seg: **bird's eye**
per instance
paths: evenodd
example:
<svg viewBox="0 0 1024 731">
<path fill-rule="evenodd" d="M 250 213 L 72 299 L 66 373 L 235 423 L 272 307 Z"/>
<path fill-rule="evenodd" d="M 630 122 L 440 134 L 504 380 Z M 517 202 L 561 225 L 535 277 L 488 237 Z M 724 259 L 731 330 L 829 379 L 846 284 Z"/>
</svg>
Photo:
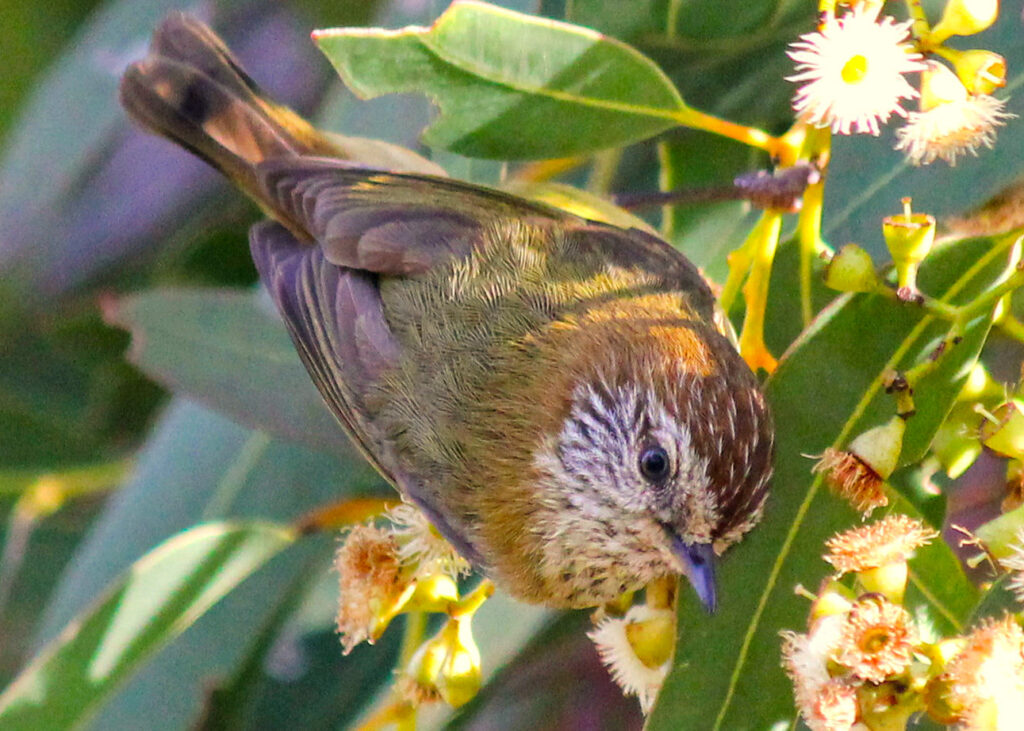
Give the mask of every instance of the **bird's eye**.
<svg viewBox="0 0 1024 731">
<path fill-rule="evenodd" d="M 665 479 L 669 474 L 671 470 L 671 465 L 669 456 L 665 449 L 659 445 L 655 445 L 644 448 L 640 455 L 639 466 L 641 472 L 646 479 L 653 482 L 659 482 Z"/>
</svg>

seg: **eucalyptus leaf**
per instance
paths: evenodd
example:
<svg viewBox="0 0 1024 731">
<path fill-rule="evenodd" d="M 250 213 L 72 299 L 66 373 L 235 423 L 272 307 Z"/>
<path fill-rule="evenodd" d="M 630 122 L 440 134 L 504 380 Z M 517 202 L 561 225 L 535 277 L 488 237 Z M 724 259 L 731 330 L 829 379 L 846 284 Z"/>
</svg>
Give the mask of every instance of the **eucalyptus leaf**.
<svg viewBox="0 0 1024 731">
<path fill-rule="evenodd" d="M 351 443 L 325 404 L 302 365 L 282 321 L 269 303 L 261 300 L 258 292 L 205 289 L 159 289 L 121 299 L 107 308 L 107 320 L 131 331 L 133 340 L 129 358 L 146 373 L 173 391 L 198 399 L 250 427 L 263 429 L 275 436 L 330 453 L 353 454 Z"/>
<path fill-rule="evenodd" d="M 854 522 L 853 511 L 823 488 L 823 476 L 811 473 L 812 460 L 805 456 L 845 445 L 852 436 L 890 417 L 896 406 L 883 389 L 884 374 L 891 368 L 906 367 L 929 354 L 946 327 L 920 310 L 878 295 L 842 296 L 824 310 L 785 355 L 765 387 L 777 422 L 774 488 L 761 524 L 726 556 L 719 574 L 721 605 L 714 618 L 703 616 L 693 592 L 685 591 L 680 606 L 681 631 L 674 665 L 647 727 L 653 730 L 674 728 L 759 729 L 793 719 L 792 689 L 780 666 L 780 631 L 805 628 L 808 601 L 792 592 L 798 584 L 814 590 L 828 571 L 820 556 L 826 538 Z M 1002 279 L 1020 255 L 1016 236 L 993 239 L 971 239 L 950 244 L 930 257 L 921 277 L 925 291 L 952 304 Z M 914 394 L 919 413 L 908 421 L 903 459 L 918 460 L 954 401 L 990 325 L 991 313 L 971 325 L 963 342 L 947 353 L 934 373 L 921 383 Z M 955 625 L 965 623 L 972 602 L 948 603 L 945 570 L 918 574 L 925 605 Z M 922 550 L 922 559 L 937 558 L 949 566 L 949 557 Z"/>
<path fill-rule="evenodd" d="M 167 249 L 171 238 L 180 244 L 203 233 L 239 212 L 239 206 L 212 206 L 212 194 L 223 190 L 223 184 L 209 166 L 155 138 L 131 127 L 116 100 L 118 77 L 128 63 L 143 55 L 153 28 L 170 9 L 188 9 L 226 29 L 229 43 L 252 75 L 287 103 L 307 111 L 327 78 L 313 63 L 316 54 L 298 30 L 295 17 L 287 7 L 265 0 L 190 5 L 182 0 L 119 0 L 101 5 L 34 88 L 0 154 L 0 215 L 4 235 L 0 243 L 0 272 L 4 273 L 2 290 L 19 306 L 52 307 L 54 302 L 103 275 Z M 204 228 L 188 229 L 202 212 Z"/>
<path fill-rule="evenodd" d="M 971 614 L 968 624 L 971 629 L 986 619 L 999 619 L 1008 614 L 1018 614 L 1022 607 L 1021 602 L 1011 588 L 1011 577 L 1005 574 L 992 583 L 981 597 Z"/>
<path fill-rule="evenodd" d="M 430 27 L 411 26 L 396 31 L 379 29 L 338 29 L 319 31 L 313 37 L 347 84 L 360 97 L 412 91 L 428 94 L 438 104 L 441 114 L 424 133 L 425 142 L 469 156 L 508 159 L 559 157 L 603 149 L 652 136 L 675 125 L 687 108 L 675 88 L 655 64 L 631 47 L 585 28 L 520 14 L 478 2 L 456 2 Z"/>
<path fill-rule="evenodd" d="M 292 446 L 247 429 L 182 398 L 172 402 L 139 455 L 134 475 L 109 503 L 74 556 L 40 621 L 39 644 L 49 643 L 139 557 L 161 542 L 203 520 L 270 520 L 289 522 L 328 501 L 369 494 L 376 489 L 393 494 L 363 460 L 344 460 Z M 136 672 L 98 713 L 94 728 L 132 728 L 156 705 L 160 706 L 163 720 L 169 727 L 185 727 L 195 716 L 203 702 L 204 679 L 228 676 L 245 658 L 261 624 L 293 586 L 296 575 L 322 563 L 333 549 L 333 536 L 305 538 L 220 601 L 184 634 Z"/>
<path fill-rule="evenodd" d="M 103 599 L 71 625 L 0 695 L 0 724 L 6 729 L 66 729 L 87 719 L 129 673 L 165 643 L 173 639 L 219 599 L 294 540 L 290 532 L 272 524 L 251 523 L 215 523 L 197 527 L 166 542 L 136 562 L 126 577 L 111 587 Z"/>
</svg>

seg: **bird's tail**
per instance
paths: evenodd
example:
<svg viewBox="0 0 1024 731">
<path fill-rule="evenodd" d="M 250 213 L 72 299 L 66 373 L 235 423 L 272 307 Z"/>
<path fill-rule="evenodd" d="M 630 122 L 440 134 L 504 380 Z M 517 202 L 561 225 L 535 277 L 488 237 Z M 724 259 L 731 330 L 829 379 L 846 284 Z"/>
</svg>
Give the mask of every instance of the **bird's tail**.
<svg viewBox="0 0 1024 731">
<path fill-rule="evenodd" d="M 291 109 L 269 100 L 243 69 L 217 35 L 201 22 L 179 11 L 168 15 L 154 32 L 148 56 L 128 66 L 120 84 L 120 101 L 130 116 L 140 125 L 185 147 L 211 164 L 240 186 L 272 215 L 278 217 L 258 187 L 254 166 L 266 159 L 305 155 L 336 156 L 338 152 L 334 144 Z"/>
</svg>

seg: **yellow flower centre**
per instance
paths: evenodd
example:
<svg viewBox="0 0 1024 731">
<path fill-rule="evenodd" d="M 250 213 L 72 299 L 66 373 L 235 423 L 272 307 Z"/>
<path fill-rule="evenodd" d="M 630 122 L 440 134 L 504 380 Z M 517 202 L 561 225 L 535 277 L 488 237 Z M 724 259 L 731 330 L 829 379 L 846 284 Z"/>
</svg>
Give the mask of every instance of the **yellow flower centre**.
<svg viewBox="0 0 1024 731">
<path fill-rule="evenodd" d="M 866 57 L 860 53 L 851 57 L 844 65 L 841 71 L 841 76 L 844 82 L 851 84 L 855 84 L 861 82 L 867 74 L 868 68 L 868 62 Z"/>
<path fill-rule="evenodd" d="M 885 649 L 892 642 L 892 636 L 887 627 L 875 627 L 866 631 L 861 639 L 860 646 L 863 652 L 868 655 L 876 654 Z"/>
</svg>

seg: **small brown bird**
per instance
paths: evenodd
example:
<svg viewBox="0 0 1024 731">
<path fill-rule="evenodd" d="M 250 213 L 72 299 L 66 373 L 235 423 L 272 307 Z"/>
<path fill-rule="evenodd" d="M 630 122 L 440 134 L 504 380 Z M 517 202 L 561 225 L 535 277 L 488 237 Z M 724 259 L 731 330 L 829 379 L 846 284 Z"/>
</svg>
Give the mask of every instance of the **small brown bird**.
<svg viewBox="0 0 1024 731">
<path fill-rule="evenodd" d="M 156 29 L 149 56 L 128 68 L 121 83 L 121 103 L 138 123 L 201 156 L 238 184 L 274 220 L 254 225 L 250 235 L 255 265 L 286 321 L 300 357 L 339 422 L 381 473 L 472 563 L 515 597 L 554 607 L 597 606 L 662 576 L 685 573 L 708 608 L 715 605 L 713 559 L 759 520 L 771 471 L 773 426 L 756 378 L 716 326 L 714 296 L 694 266 L 670 245 L 642 231 L 593 222 L 542 204 L 438 176 L 385 172 L 348 162 L 342 144 L 265 98 L 212 31 L 186 15 L 172 14 Z"/>
</svg>

